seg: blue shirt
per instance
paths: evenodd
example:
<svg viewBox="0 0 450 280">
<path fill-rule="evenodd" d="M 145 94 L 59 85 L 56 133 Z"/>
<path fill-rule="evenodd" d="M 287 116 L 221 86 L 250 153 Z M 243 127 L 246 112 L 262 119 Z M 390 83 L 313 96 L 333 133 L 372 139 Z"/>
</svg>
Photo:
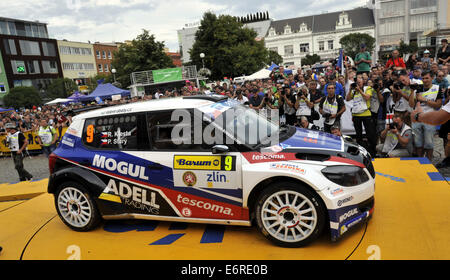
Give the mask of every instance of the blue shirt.
<svg viewBox="0 0 450 280">
<path fill-rule="evenodd" d="M 336 88 L 335 90 L 335 94 L 338 95 L 343 96 L 341 97 L 345 98 L 345 91 L 342 85 L 341 84 L 336 82 L 335 84 Z M 326 84 L 324 89 L 324 93 L 326 97 L 328 94 L 327 90 L 328 84 Z"/>
</svg>

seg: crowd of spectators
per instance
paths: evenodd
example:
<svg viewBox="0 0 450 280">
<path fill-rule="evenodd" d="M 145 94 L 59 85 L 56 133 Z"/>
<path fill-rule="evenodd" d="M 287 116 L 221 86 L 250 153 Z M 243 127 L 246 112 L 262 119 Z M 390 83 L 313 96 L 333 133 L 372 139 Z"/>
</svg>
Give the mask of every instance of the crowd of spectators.
<svg viewBox="0 0 450 280">
<path fill-rule="evenodd" d="M 424 112 L 438 110 L 449 101 L 450 61 L 450 50 L 444 38 L 435 61 L 430 55 L 429 51 L 410 55 L 405 63 L 398 50 L 394 50 L 386 63 L 374 65 L 365 45 L 361 44 L 359 53 L 351 60 L 344 59 L 344 69 L 339 69 L 335 64 L 322 68 L 299 68 L 291 72 L 282 66 L 273 70 L 269 78 L 238 83 L 218 81 L 208 86 L 204 85 L 199 87 L 195 84 L 187 81 L 185 86 L 177 90 L 161 90 L 139 97 L 105 102 L 107 106 L 152 99 L 201 94 L 218 94 L 228 96 L 255 110 L 278 110 L 281 122 L 309 129 L 320 130 L 342 136 L 341 128 L 352 127 L 354 140 L 365 147 L 373 157 L 389 157 L 426 156 L 431 160 L 433 156 L 434 137 L 437 132 L 444 141 L 444 146 L 448 148 L 449 122 L 439 127 L 411 121 L 411 113 L 419 101 Z M 42 127 L 41 121 L 45 120 L 49 125 L 58 130 L 71 124 L 72 112 L 89 105 L 63 105 L 35 107 L 0 115 L 0 133 L 4 133 L 3 124 L 15 121 L 22 132 L 37 131 Z M 344 113 L 350 117 L 344 118 Z"/>
</svg>

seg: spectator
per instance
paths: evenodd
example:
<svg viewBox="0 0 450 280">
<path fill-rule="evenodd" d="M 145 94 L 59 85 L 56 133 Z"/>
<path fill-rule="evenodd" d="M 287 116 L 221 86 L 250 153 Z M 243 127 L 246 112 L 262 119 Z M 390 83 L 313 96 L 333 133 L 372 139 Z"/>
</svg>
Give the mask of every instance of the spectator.
<svg viewBox="0 0 450 280">
<path fill-rule="evenodd" d="M 319 106 L 319 111 L 324 119 L 324 131 L 331 133 L 331 126 L 335 124 L 340 127 L 340 119 L 342 115 L 346 109 L 345 105 L 344 100 L 341 96 L 335 94 L 335 85 L 330 84 L 327 89 L 328 93 L 327 97 L 323 98 Z"/>
<path fill-rule="evenodd" d="M 355 65 L 357 65 L 357 74 L 361 74 L 364 73 L 369 74 L 371 69 L 372 58 L 371 58 L 370 54 L 366 49 L 366 43 L 365 45 L 364 43 L 360 45 L 360 52 L 356 55 L 355 60 Z"/>
<path fill-rule="evenodd" d="M 296 112 L 295 108 L 296 98 L 289 87 L 285 87 L 287 88 L 284 88 L 284 93 L 281 94 L 279 101 L 279 106 L 283 108 L 283 114 L 286 120 L 286 124 L 290 125 L 294 125 L 296 122 Z"/>
<path fill-rule="evenodd" d="M 449 61 L 450 53 L 450 49 L 448 46 L 448 42 L 445 38 L 441 40 L 441 42 L 442 46 L 440 47 L 438 51 L 437 56 L 438 61 L 437 61 L 439 65 L 443 65 L 447 63 Z"/>
<path fill-rule="evenodd" d="M 56 147 L 55 144 L 57 137 L 56 131 L 53 127 L 49 125 L 45 119 L 41 119 L 40 125 L 38 133 L 38 143 L 42 148 L 43 151 L 47 158 L 48 158 L 50 154 L 54 151 Z"/>
<path fill-rule="evenodd" d="M 308 118 L 309 123 L 310 122 L 314 122 L 313 121 L 312 113 L 314 109 L 314 104 L 315 103 L 311 102 L 311 97 L 306 86 L 302 86 L 299 92 L 298 92 L 295 104 L 296 114 L 298 122 L 299 124 L 300 122 L 300 118 L 304 116 L 304 117 Z"/>
<path fill-rule="evenodd" d="M 406 65 L 405 63 L 407 69 L 413 69 L 418 61 L 417 57 L 417 53 L 414 53 L 410 55 L 406 63 Z"/>
<path fill-rule="evenodd" d="M 353 100 L 352 113 L 352 118 L 355 129 L 356 135 L 356 140 L 359 145 L 365 146 L 363 143 L 363 133 L 362 126 L 364 126 L 369 144 L 368 149 L 369 152 L 374 158 L 376 154 L 376 139 L 375 125 L 372 120 L 372 114 L 370 110 L 371 104 L 371 99 L 374 94 L 374 89 L 369 86 L 364 90 L 363 81 L 362 79 L 357 79 L 356 87 L 353 88 L 347 96 L 346 99 L 348 101 Z"/>
<path fill-rule="evenodd" d="M 243 96 L 242 90 L 237 90 L 236 93 L 235 97 L 233 99 L 238 101 L 242 104 L 245 104 L 249 102 L 248 98 L 244 95 Z"/>
<path fill-rule="evenodd" d="M 413 147 L 412 134 L 412 129 L 405 122 L 404 116 L 400 114 L 395 114 L 393 118 L 393 123 L 387 124 L 385 129 L 381 133 L 380 137 L 383 143 L 377 145 L 377 152 L 385 157 L 407 157 L 411 156 Z"/>
<path fill-rule="evenodd" d="M 325 90 L 326 94 L 328 92 L 327 89 L 328 85 L 332 84 L 335 85 L 335 94 L 340 96 L 344 98 L 345 96 L 345 92 L 343 86 L 339 83 L 336 82 L 336 76 L 333 74 L 328 76 L 328 84 L 325 85 Z"/>
<path fill-rule="evenodd" d="M 426 49 L 423 54 L 423 57 L 421 59 L 422 65 L 425 65 L 426 63 L 426 66 L 423 66 L 424 71 L 425 70 L 429 70 L 431 64 L 430 51 Z"/>
<path fill-rule="evenodd" d="M 430 112 L 440 108 L 442 105 L 442 101 L 443 97 L 438 85 L 433 85 L 433 81 L 430 73 L 425 71 L 422 75 L 423 81 L 423 90 L 417 90 L 414 98 L 410 99 L 410 106 L 413 108 L 417 101 L 421 103 L 421 105 L 423 112 Z M 419 157 L 423 157 L 425 153 L 431 162 L 432 159 L 434 145 L 433 138 L 436 130 L 435 126 L 418 122 L 412 123 L 412 127 L 414 135 L 414 143 L 416 150 L 416 152 Z"/>
<path fill-rule="evenodd" d="M 406 67 L 405 63 L 401 57 L 399 57 L 399 51 L 397 50 L 393 50 L 392 53 L 392 58 L 390 58 L 386 64 L 385 68 L 391 69 L 389 68 L 391 68 L 394 70 L 399 70 L 406 69 Z"/>
<path fill-rule="evenodd" d="M 306 116 L 302 116 L 300 119 L 300 126 L 303 128 L 311 130 L 319 130 L 321 129 L 317 126 L 309 122 L 307 117 Z"/>
</svg>

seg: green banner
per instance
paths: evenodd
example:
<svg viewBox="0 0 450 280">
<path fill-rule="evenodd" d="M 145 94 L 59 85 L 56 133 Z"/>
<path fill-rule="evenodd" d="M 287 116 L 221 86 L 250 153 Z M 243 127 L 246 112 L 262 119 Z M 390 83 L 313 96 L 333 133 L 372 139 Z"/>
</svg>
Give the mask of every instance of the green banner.
<svg viewBox="0 0 450 280">
<path fill-rule="evenodd" d="M 180 68 L 169 68 L 167 69 L 153 70 L 152 73 L 153 73 L 153 77 L 154 83 L 159 83 L 177 81 L 182 80 L 182 69 Z"/>
</svg>

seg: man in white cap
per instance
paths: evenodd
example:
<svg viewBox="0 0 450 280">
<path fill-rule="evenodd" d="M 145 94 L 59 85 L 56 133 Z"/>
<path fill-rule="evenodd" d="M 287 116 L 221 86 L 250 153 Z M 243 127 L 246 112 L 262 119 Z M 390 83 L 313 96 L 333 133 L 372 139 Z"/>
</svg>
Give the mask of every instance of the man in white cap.
<svg viewBox="0 0 450 280">
<path fill-rule="evenodd" d="M 23 134 L 17 127 L 15 123 L 8 123 L 4 126 L 8 133 L 6 141 L 9 145 L 10 150 L 14 161 L 15 168 L 19 175 L 20 181 L 31 180 L 33 177 L 29 172 L 24 169 L 23 162 L 23 156 L 22 154 L 28 144 L 28 141 Z"/>
<path fill-rule="evenodd" d="M 426 70 L 429 70 L 431 65 L 430 51 L 427 49 L 426 49 L 423 54 L 423 57 L 421 59 L 422 65 L 426 64 L 427 65 Z"/>
</svg>

